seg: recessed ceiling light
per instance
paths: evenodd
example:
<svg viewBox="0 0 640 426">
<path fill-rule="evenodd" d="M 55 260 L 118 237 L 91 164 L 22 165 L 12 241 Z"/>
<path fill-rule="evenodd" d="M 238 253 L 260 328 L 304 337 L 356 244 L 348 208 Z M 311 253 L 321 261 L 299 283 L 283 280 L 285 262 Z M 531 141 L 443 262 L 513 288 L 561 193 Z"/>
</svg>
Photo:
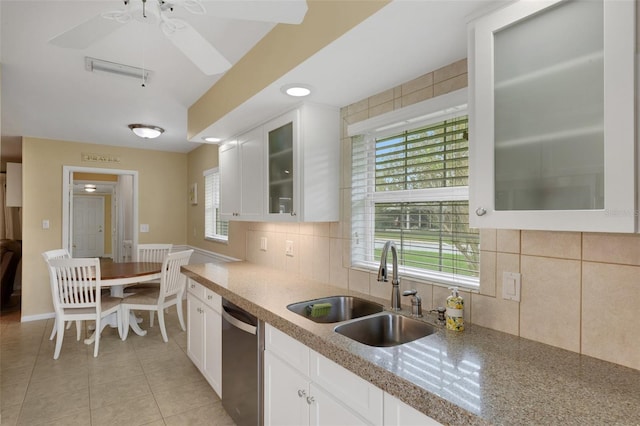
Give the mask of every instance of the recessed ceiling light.
<svg viewBox="0 0 640 426">
<path fill-rule="evenodd" d="M 220 138 L 208 136 L 206 136 L 204 137 L 201 138 L 206 142 L 211 143 L 217 143 L 222 141 L 222 139 Z"/>
<path fill-rule="evenodd" d="M 128 126 L 133 132 L 133 133 L 142 138 L 149 139 L 157 138 L 159 136 L 164 132 L 164 129 L 160 127 L 152 125 L 140 124 L 129 124 Z"/>
<path fill-rule="evenodd" d="M 281 91 L 286 94 L 293 97 L 304 97 L 310 95 L 312 90 L 311 86 L 303 84 L 289 84 L 282 87 Z"/>
</svg>

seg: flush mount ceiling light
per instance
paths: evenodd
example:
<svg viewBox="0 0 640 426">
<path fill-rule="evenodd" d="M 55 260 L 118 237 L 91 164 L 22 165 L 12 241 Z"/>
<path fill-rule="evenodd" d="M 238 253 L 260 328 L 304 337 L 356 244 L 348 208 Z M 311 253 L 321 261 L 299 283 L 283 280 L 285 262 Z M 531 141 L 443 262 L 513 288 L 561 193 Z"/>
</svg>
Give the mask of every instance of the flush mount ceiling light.
<svg viewBox="0 0 640 426">
<path fill-rule="evenodd" d="M 312 91 L 312 87 L 308 85 L 302 84 L 289 84 L 282 87 L 281 90 L 286 95 L 294 97 L 302 97 L 309 96 Z"/>
<path fill-rule="evenodd" d="M 84 187 L 84 191 L 87 192 L 95 192 L 96 190 L 96 185 L 94 184 L 85 184 Z"/>
<path fill-rule="evenodd" d="M 218 143 L 222 141 L 222 139 L 220 138 L 208 136 L 205 136 L 201 138 L 206 142 L 211 143 Z"/>
<path fill-rule="evenodd" d="M 157 138 L 159 136 L 164 132 L 164 129 L 160 127 L 152 125 L 140 124 L 129 124 L 128 127 L 138 136 L 142 138 L 149 139 Z"/>
</svg>

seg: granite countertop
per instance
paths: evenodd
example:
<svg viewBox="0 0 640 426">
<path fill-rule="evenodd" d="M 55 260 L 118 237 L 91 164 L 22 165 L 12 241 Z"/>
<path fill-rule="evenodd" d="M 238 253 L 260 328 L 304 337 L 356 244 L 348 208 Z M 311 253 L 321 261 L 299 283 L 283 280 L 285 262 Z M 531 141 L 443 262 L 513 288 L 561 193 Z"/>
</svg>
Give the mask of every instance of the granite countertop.
<svg viewBox="0 0 640 426">
<path fill-rule="evenodd" d="M 336 324 L 317 324 L 290 311 L 285 307 L 291 303 L 335 295 L 353 295 L 388 305 L 387 301 L 245 262 L 233 262 L 182 266 L 184 274 L 373 384 L 443 424 L 469 424 L 548 425 L 552 424 L 601 425 L 640 425 L 640 371 L 467 323 L 466 330 L 460 333 L 447 330 L 441 325 L 434 334 L 403 345 L 387 348 L 375 348 L 358 343 L 333 331 Z M 435 316 L 425 315 L 425 321 L 435 324 Z M 406 308 L 400 313 L 410 315 L 410 310 Z"/>
</svg>

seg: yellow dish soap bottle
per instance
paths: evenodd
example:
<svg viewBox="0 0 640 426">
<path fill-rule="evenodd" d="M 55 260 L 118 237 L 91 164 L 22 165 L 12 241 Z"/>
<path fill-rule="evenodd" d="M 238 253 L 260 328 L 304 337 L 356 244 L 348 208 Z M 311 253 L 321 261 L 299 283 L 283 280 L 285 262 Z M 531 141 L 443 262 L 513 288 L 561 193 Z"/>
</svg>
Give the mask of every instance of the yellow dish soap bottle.
<svg viewBox="0 0 640 426">
<path fill-rule="evenodd" d="M 463 317 L 464 309 L 464 300 L 459 294 L 457 287 L 451 287 L 448 289 L 452 290 L 452 294 L 446 299 L 446 328 L 455 331 L 464 331 L 464 321 Z"/>
</svg>

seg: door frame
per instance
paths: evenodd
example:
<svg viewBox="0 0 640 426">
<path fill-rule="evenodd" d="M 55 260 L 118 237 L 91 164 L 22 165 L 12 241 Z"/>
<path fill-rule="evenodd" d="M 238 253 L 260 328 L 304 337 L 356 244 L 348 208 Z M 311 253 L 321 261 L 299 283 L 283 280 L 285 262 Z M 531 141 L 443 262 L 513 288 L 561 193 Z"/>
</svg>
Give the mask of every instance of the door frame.
<svg viewBox="0 0 640 426">
<path fill-rule="evenodd" d="M 128 170 L 103 168 L 71 166 L 63 165 L 63 172 L 62 197 L 63 216 L 62 225 L 62 247 L 67 249 L 72 254 L 72 240 L 71 235 L 72 229 L 71 225 L 72 217 L 73 187 L 73 172 L 85 173 L 108 174 L 121 176 L 128 175 L 132 176 L 132 198 L 132 243 L 133 247 L 137 247 L 138 241 L 138 171 L 134 170 Z M 122 221 L 118 221 L 118 227 L 122 226 Z"/>
</svg>

